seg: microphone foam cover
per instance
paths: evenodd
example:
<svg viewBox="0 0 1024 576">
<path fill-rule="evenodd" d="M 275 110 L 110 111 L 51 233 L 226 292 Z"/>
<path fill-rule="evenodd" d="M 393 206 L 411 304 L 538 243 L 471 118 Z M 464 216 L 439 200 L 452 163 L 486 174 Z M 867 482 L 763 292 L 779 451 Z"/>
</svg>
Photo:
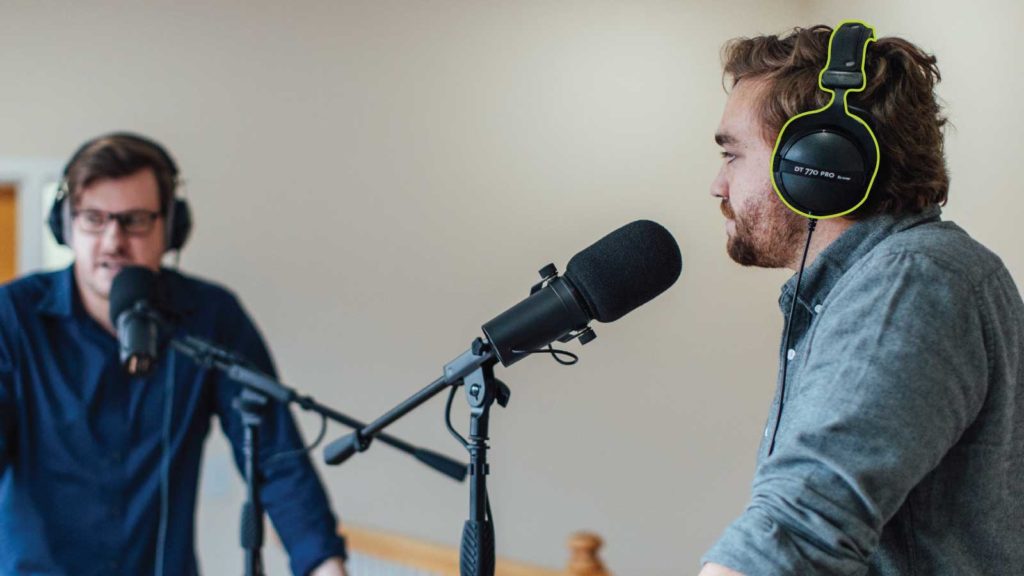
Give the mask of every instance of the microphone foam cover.
<svg viewBox="0 0 1024 576">
<path fill-rule="evenodd" d="M 114 278 L 110 293 L 110 319 L 113 325 L 117 326 L 117 320 L 121 313 L 129 309 L 141 300 L 152 301 L 156 292 L 157 278 L 156 273 L 147 268 L 138 266 L 130 266 L 122 269 Z"/>
<path fill-rule="evenodd" d="M 682 269 L 682 259 L 678 245 L 672 235 L 661 225 L 649 220 L 638 220 L 618 228 L 574 256 L 567 264 L 565 276 L 578 291 L 595 319 L 605 323 L 614 321 L 668 289 L 678 278 Z"/>
</svg>

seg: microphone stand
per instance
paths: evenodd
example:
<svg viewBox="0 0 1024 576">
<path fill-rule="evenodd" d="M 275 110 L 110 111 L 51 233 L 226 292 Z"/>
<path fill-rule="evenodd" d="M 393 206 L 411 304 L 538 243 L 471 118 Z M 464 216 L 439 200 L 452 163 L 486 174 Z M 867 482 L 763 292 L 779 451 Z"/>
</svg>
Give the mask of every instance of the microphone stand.
<svg viewBox="0 0 1024 576">
<path fill-rule="evenodd" d="M 324 461 L 330 465 L 338 465 L 356 453 L 366 451 L 374 437 L 382 437 L 380 431 L 448 387 L 456 387 L 464 384 L 470 409 L 470 433 L 468 441 L 458 437 L 470 454 L 470 512 L 463 528 L 460 556 L 460 576 L 493 576 L 495 568 L 495 546 L 493 520 L 487 495 L 486 476 L 490 473 L 487 458 L 490 408 L 496 400 L 502 408 L 507 405 L 511 393 L 506 385 L 494 377 L 493 369 L 498 360 L 496 353 L 489 343 L 477 338 L 470 349 L 445 366 L 442 376 L 370 424 L 332 442 L 324 449 Z"/>
<path fill-rule="evenodd" d="M 496 401 L 503 407 L 507 406 L 511 393 L 506 385 L 495 378 L 493 372 L 494 361 L 482 365 L 463 379 L 470 408 L 470 432 L 468 441 L 462 442 L 470 454 L 470 514 L 464 524 L 460 552 L 460 576 L 493 576 L 495 571 L 495 544 L 493 520 L 486 483 L 489 467 L 487 460 L 489 421 L 491 405 Z"/>
<path fill-rule="evenodd" d="M 267 395 L 244 386 L 233 406 L 240 412 L 244 426 L 243 446 L 244 466 L 246 481 L 246 501 L 243 505 L 240 523 L 240 535 L 241 545 L 245 551 L 245 576 L 261 576 L 265 574 L 262 561 L 261 552 L 263 541 L 263 507 L 259 499 L 260 487 L 260 479 L 257 468 L 260 424 L 262 424 L 262 410 L 268 402 Z"/>
<path fill-rule="evenodd" d="M 285 403 L 294 402 L 305 410 L 310 410 L 341 424 L 357 430 L 366 425 L 319 403 L 310 396 L 301 396 L 297 392 L 251 366 L 244 358 L 200 338 L 189 335 L 169 341 L 172 347 L 190 357 L 203 367 L 217 369 L 244 386 L 233 405 L 240 413 L 244 427 L 243 445 L 244 469 L 247 486 L 247 500 L 243 506 L 240 532 L 241 544 L 245 551 L 245 576 L 264 576 L 260 549 L 263 542 L 263 508 L 259 499 L 260 479 L 258 472 L 258 451 L 262 412 L 270 399 Z M 411 445 L 397 438 L 387 435 L 379 435 L 382 441 L 412 456 L 441 473 L 461 482 L 467 474 L 467 466 L 441 454 Z"/>
</svg>

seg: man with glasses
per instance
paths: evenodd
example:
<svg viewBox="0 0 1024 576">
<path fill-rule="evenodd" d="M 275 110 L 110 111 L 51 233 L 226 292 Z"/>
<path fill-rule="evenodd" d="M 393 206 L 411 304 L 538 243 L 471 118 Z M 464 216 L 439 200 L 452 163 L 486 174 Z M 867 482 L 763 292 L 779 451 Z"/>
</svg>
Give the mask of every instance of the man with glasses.
<svg viewBox="0 0 1024 576">
<path fill-rule="evenodd" d="M 160 306 L 182 331 L 211 340 L 240 354 L 270 374 L 275 370 L 260 334 L 233 294 L 223 288 L 171 270 L 160 270 L 165 251 L 181 248 L 189 228 L 186 204 L 174 198 L 178 171 L 169 154 L 156 143 L 138 135 L 119 133 L 90 140 L 72 157 L 66 169 L 62 192 L 49 221 L 58 240 L 72 248 L 75 262 L 65 270 L 31 275 L 0 287 L 0 574 L 196 574 L 198 569 L 194 551 L 194 512 L 203 444 L 214 414 L 233 446 L 236 463 L 241 464 L 243 424 L 233 405 L 240 385 L 169 351 L 145 377 L 131 377 L 119 366 L 117 334 L 109 316 L 111 286 L 116 275 L 125 266 L 141 266 L 160 272 Z M 325 492 L 307 456 L 301 450 L 303 443 L 287 407 L 272 402 L 264 411 L 259 442 L 262 500 L 289 554 L 295 574 L 344 575 L 344 548 Z M 300 456 L 273 458 L 299 449 Z"/>
</svg>

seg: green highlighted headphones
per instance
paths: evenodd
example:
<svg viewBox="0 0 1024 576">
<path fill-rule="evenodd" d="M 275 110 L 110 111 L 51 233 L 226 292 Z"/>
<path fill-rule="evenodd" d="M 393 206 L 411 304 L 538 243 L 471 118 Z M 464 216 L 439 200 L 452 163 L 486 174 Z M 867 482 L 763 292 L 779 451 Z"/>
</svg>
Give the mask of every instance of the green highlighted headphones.
<svg viewBox="0 0 1024 576">
<path fill-rule="evenodd" d="M 819 109 L 798 114 L 787 121 L 780 132 L 772 156 L 772 182 L 776 192 L 785 205 L 798 214 L 813 219 L 827 219 L 843 216 L 860 207 L 867 199 L 879 167 L 879 145 L 870 125 L 871 118 L 867 111 L 850 106 L 846 100 L 849 93 L 862 91 L 868 83 L 864 68 L 868 43 L 875 41 L 874 28 L 860 21 L 843 21 L 830 36 L 828 60 L 819 75 L 819 88 L 832 96 L 829 103 Z"/>
</svg>

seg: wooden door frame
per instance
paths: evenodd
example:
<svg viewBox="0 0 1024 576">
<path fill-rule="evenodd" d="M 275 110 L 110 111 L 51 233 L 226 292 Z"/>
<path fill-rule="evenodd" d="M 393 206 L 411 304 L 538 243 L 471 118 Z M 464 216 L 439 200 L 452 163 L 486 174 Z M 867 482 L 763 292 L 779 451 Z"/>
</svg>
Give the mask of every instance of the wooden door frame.
<svg viewBox="0 0 1024 576">
<path fill-rule="evenodd" d="M 17 218 L 18 226 L 17 275 L 40 269 L 43 265 L 43 241 L 46 231 L 44 223 L 45 213 L 42 204 L 47 187 L 60 180 L 63 163 L 60 159 L 12 157 L 0 157 L 0 181 L 12 183 L 17 187 Z"/>
</svg>

